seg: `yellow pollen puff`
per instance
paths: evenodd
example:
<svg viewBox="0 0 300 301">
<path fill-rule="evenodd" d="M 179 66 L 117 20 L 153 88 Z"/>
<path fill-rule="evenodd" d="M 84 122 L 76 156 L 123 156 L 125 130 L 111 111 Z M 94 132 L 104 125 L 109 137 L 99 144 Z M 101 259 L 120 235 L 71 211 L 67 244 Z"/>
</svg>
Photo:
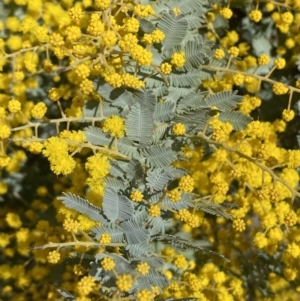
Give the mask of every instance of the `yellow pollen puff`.
<svg viewBox="0 0 300 301">
<path fill-rule="evenodd" d="M 139 29 L 140 25 L 138 20 L 134 18 L 128 18 L 123 21 L 124 23 L 124 28 L 126 32 L 131 33 L 137 33 Z"/>
<path fill-rule="evenodd" d="M 10 136 L 11 132 L 11 131 L 10 127 L 4 124 L 0 124 L 0 139 L 6 139 Z"/>
<path fill-rule="evenodd" d="M 83 16 L 83 13 L 81 7 L 79 5 L 75 5 L 77 6 L 71 8 L 68 12 L 69 15 L 71 20 L 74 21 L 75 24 L 79 24 L 80 21 Z"/>
<path fill-rule="evenodd" d="M 216 49 L 214 53 L 214 57 L 216 60 L 220 60 L 224 58 L 225 57 L 225 53 L 224 50 L 219 48 L 220 49 Z"/>
<path fill-rule="evenodd" d="M 240 51 L 238 47 L 233 46 L 229 48 L 228 53 L 233 57 L 238 57 Z"/>
<path fill-rule="evenodd" d="M 262 18 L 262 12 L 258 10 L 252 10 L 249 14 L 250 21 L 251 20 L 255 22 L 259 22 Z"/>
<path fill-rule="evenodd" d="M 131 275 L 129 274 L 123 274 L 117 278 L 116 284 L 119 290 L 121 291 L 128 292 L 132 286 L 133 284 L 133 279 Z"/>
<path fill-rule="evenodd" d="M 146 262 L 141 262 L 137 265 L 136 270 L 136 271 L 143 275 L 147 275 L 149 273 L 150 269 L 150 265 Z"/>
<path fill-rule="evenodd" d="M 103 44 L 107 47 L 113 47 L 117 42 L 117 37 L 114 31 L 110 30 L 106 30 L 108 31 L 104 31 L 101 36 Z"/>
<path fill-rule="evenodd" d="M 166 74 L 166 75 L 171 73 L 172 71 L 172 65 L 171 65 L 168 63 L 162 63 L 160 67 L 161 72 L 164 74 Z"/>
<path fill-rule="evenodd" d="M 112 115 L 114 116 L 111 116 L 104 121 L 102 129 L 104 133 L 109 133 L 112 137 L 121 138 L 124 136 L 125 130 L 125 123 L 124 119 L 116 115 Z"/>
<path fill-rule="evenodd" d="M 186 128 L 184 124 L 180 123 L 176 123 L 172 128 L 173 133 L 176 135 L 184 135 L 186 131 Z"/>
<path fill-rule="evenodd" d="M 83 79 L 87 78 L 90 74 L 90 68 L 88 66 L 84 64 L 82 64 L 78 65 L 75 69 L 75 71 L 76 75 L 82 79 Z"/>
<path fill-rule="evenodd" d="M 147 289 L 143 289 L 139 291 L 137 295 L 137 300 L 140 301 L 151 301 L 153 300 L 155 296 L 153 292 Z"/>
<path fill-rule="evenodd" d="M 131 199 L 136 202 L 141 202 L 144 196 L 143 195 L 141 191 L 137 190 L 136 190 L 132 192 L 130 196 Z"/>
<path fill-rule="evenodd" d="M 95 7 L 101 10 L 105 10 L 106 9 L 110 6 L 111 2 L 111 0 L 95 0 Z"/>
<path fill-rule="evenodd" d="M 186 269 L 188 264 L 187 265 L 187 261 L 185 257 L 183 257 L 185 256 L 181 254 L 174 256 L 173 264 L 180 269 Z"/>
<path fill-rule="evenodd" d="M 85 94 L 87 95 L 91 94 L 94 90 L 94 85 L 92 81 L 87 79 L 84 79 L 80 84 L 79 86 L 81 91 Z"/>
<path fill-rule="evenodd" d="M 47 256 L 47 261 L 52 264 L 55 264 L 59 262 L 60 258 L 60 253 L 58 251 L 54 250 L 55 251 L 50 251 Z"/>
<path fill-rule="evenodd" d="M 233 77 L 233 81 L 235 85 L 242 85 L 244 83 L 245 77 L 243 74 L 235 74 Z"/>
<path fill-rule="evenodd" d="M 86 296 L 93 291 L 94 288 L 96 284 L 94 279 L 92 276 L 88 275 L 89 276 L 84 276 L 84 277 L 79 280 L 81 281 L 78 282 L 76 287 L 78 292 L 80 292 L 81 297 L 82 296 Z"/>
<path fill-rule="evenodd" d="M 31 116 L 36 119 L 42 119 L 44 116 L 47 110 L 47 108 L 45 104 L 46 103 L 40 102 L 35 105 L 34 106 L 31 110 Z"/>
<path fill-rule="evenodd" d="M 21 109 L 21 104 L 19 100 L 13 99 L 14 100 L 10 100 L 8 103 L 8 109 L 11 113 L 15 113 L 20 111 Z"/>
<path fill-rule="evenodd" d="M 274 63 L 274 67 L 275 65 L 277 69 L 283 69 L 285 67 L 286 63 L 285 59 L 283 58 L 277 58 Z"/>
<path fill-rule="evenodd" d="M 24 72 L 20 71 L 15 71 L 13 75 L 15 80 L 18 81 L 22 81 L 25 77 Z"/>
<path fill-rule="evenodd" d="M 235 231 L 239 232 L 243 232 L 246 228 L 246 226 L 244 220 L 240 219 L 235 219 L 233 222 L 232 226 Z"/>
<path fill-rule="evenodd" d="M 134 7 L 134 12 L 137 16 L 141 17 L 145 17 L 146 18 L 150 16 L 155 14 L 155 12 L 152 6 L 150 5 L 143 5 L 139 4 Z"/>
<path fill-rule="evenodd" d="M 70 218 L 66 218 L 64 221 L 63 225 L 64 229 L 68 232 L 72 232 L 76 233 L 78 232 L 79 224 L 76 220 Z"/>
<path fill-rule="evenodd" d="M 282 14 L 281 17 L 282 22 L 286 24 L 286 25 L 290 25 L 293 21 L 294 18 L 292 13 L 290 12 L 286 12 Z"/>
<path fill-rule="evenodd" d="M 176 202 L 180 201 L 181 197 L 181 192 L 176 188 L 172 190 L 167 193 L 168 196 L 171 201 L 175 203 Z"/>
<path fill-rule="evenodd" d="M 100 237 L 99 242 L 102 244 L 106 245 L 111 243 L 112 239 L 111 235 L 108 233 L 103 233 Z"/>
<path fill-rule="evenodd" d="M 194 183 L 195 185 L 193 178 L 189 175 L 185 175 L 187 176 L 183 176 L 179 181 L 179 189 L 180 187 L 181 191 L 186 192 L 192 192 L 194 188 Z"/>
<path fill-rule="evenodd" d="M 60 89 L 56 88 L 51 88 L 48 93 L 48 97 L 53 101 L 55 101 L 59 100 L 59 99 L 62 95 L 62 91 Z"/>
<path fill-rule="evenodd" d="M 179 68 L 184 66 L 185 62 L 185 53 L 183 52 L 176 52 L 172 55 L 171 60 L 171 64 L 174 65 L 174 66 Z"/>
<path fill-rule="evenodd" d="M 177 17 L 181 12 L 181 11 L 178 7 L 174 7 L 173 10 L 173 11 Z"/>
<path fill-rule="evenodd" d="M 283 109 L 285 110 L 282 113 L 282 119 L 287 122 L 288 122 L 294 119 L 295 116 L 295 112 L 292 110 Z"/>
<path fill-rule="evenodd" d="M 220 13 L 221 17 L 222 16 L 226 19 L 230 19 L 232 17 L 233 13 L 231 9 L 227 7 L 223 8 L 222 8 L 219 13 Z"/>
<path fill-rule="evenodd" d="M 115 265 L 115 261 L 112 259 L 108 257 L 105 257 L 101 262 L 101 264 L 102 268 L 106 271 L 110 271 L 110 270 L 114 269 Z"/>
<path fill-rule="evenodd" d="M 281 83 L 275 83 L 272 88 L 272 90 L 274 93 L 274 94 L 278 95 L 282 95 L 287 93 L 289 89 L 283 84 Z"/>
<path fill-rule="evenodd" d="M 148 214 L 152 217 L 156 217 L 160 216 L 161 212 L 161 210 L 159 206 L 157 205 L 151 205 L 148 210 Z"/>
<path fill-rule="evenodd" d="M 65 33 L 67 37 L 67 39 L 73 42 L 74 42 L 80 38 L 81 34 L 81 30 L 79 26 L 69 26 L 65 29 Z"/>
<path fill-rule="evenodd" d="M 266 65 L 270 62 L 270 58 L 269 55 L 265 54 L 263 54 L 259 56 L 258 60 L 258 64 L 261 65 Z"/>
</svg>

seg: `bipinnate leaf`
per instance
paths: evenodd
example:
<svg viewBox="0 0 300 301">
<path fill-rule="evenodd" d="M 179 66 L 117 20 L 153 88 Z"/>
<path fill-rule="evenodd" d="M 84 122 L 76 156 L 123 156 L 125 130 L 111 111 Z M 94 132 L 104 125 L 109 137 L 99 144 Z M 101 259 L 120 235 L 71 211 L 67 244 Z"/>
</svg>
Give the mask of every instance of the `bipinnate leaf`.
<svg viewBox="0 0 300 301">
<path fill-rule="evenodd" d="M 252 120 L 252 118 L 238 111 L 228 111 L 226 112 L 221 112 L 219 116 L 219 120 L 224 121 L 222 122 L 227 122 L 231 123 L 235 131 L 240 131 L 246 128 L 246 127 Z"/>
<path fill-rule="evenodd" d="M 149 141 L 151 137 L 153 128 L 153 119 L 152 114 L 148 108 L 138 102 L 136 102 L 130 109 L 130 111 L 127 116 L 125 124 L 126 128 L 126 134 L 129 139 L 138 143 L 142 146 L 146 145 Z"/>
<path fill-rule="evenodd" d="M 223 92 L 214 93 L 210 95 L 200 102 L 202 103 L 199 104 L 199 108 L 211 108 L 212 106 L 216 106 L 219 110 L 224 111 L 232 109 L 238 105 L 238 103 L 242 101 L 243 96 L 237 95 L 237 91 L 221 91 Z"/>
<path fill-rule="evenodd" d="M 110 221 L 123 221 L 131 218 L 133 214 L 134 209 L 132 203 L 126 196 L 120 195 L 113 189 L 112 188 L 108 188 L 107 190 L 106 188 L 103 198 L 103 209 L 105 214 Z"/>
<path fill-rule="evenodd" d="M 155 167 L 163 167 L 168 166 L 177 159 L 177 154 L 170 148 L 165 147 L 161 145 L 153 145 L 145 149 L 143 149 L 142 153 L 146 159 L 146 165 L 152 168 Z"/>
<path fill-rule="evenodd" d="M 73 209 L 82 214 L 83 214 L 87 215 L 90 219 L 97 222 L 101 222 L 103 224 L 107 224 L 108 222 L 104 216 L 102 210 L 98 207 L 92 204 L 86 200 L 78 196 L 71 193 L 62 193 L 65 195 L 57 198 L 60 200 L 62 200 L 63 204 L 67 207 L 71 209 Z"/>
<path fill-rule="evenodd" d="M 94 145 L 98 145 L 107 146 L 111 143 L 112 138 L 107 134 L 104 133 L 101 128 L 96 127 L 92 126 L 88 126 L 90 127 L 85 128 L 83 132 L 88 142 L 89 142 Z"/>
<path fill-rule="evenodd" d="M 228 262 L 230 261 L 225 257 L 225 256 L 206 248 L 197 245 L 190 241 L 173 235 L 166 234 L 164 235 L 158 235 L 151 237 L 151 240 L 158 241 L 169 244 L 175 248 L 185 251 L 189 249 L 191 249 L 195 251 L 200 251 L 205 254 L 215 255 L 223 259 Z"/>
<path fill-rule="evenodd" d="M 180 44 L 184 38 L 187 32 L 188 28 L 188 22 L 180 16 L 176 17 L 175 12 L 174 14 L 171 10 L 170 13 L 165 13 L 163 14 L 161 19 L 158 24 L 158 28 L 162 30 L 165 34 L 165 38 L 162 42 L 163 47 L 163 51 L 165 51 L 176 46 Z"/>
<path fill-rule="evenodd" d="M 146 184 L 149 189 L 153 191 L 159 191 L 163 190 L 163 189 L 172 178 L 172 176 L 168 173 L 164 171 L 165 170 L 161 168 L 157 168 L 152 171 L 148 171 L 146 180 L 147 182 L 147 184 Z"/>
<path fill-rule="evenodd" d="M 143 227 L 142 226 L 139 222 L 134 219 L 126 221 L 125 221 L 120 224 L 120 226 L 123 230 L 125 234 L 126 240 L 128 244 L 140 244 L 140 243 L 148 241 L 150 238 L 150 234 L 148 230 Z"/>
<path fill-rule="evenodd" d="M 112 240 L 111 242 L 114 243 L 122 243 L 124 240 L 124 234 L 122 230 L 120 228 L 111 226 L 95 226 L 97 227 L 93 227 L 91 230 L 95 235 L 96 240 L 99 241 L 102 234 L 107 233 L 111 236 Z"/>
</svg>

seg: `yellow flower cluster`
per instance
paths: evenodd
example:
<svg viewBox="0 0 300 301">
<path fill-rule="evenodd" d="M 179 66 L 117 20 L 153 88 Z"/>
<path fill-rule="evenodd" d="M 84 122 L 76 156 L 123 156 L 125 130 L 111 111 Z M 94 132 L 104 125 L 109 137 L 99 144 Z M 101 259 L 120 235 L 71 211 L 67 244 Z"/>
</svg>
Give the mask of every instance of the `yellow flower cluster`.
<svg viewBox="0 0 300 301">
<path fill-rule="evenodd" d="M 112 259 L 108 257 L 106 257 L 101 261 L 101 265 L 105 271 L 109 271 L 113 269 L 114 269 L 115 265 L 115 261 Z"/>
<path fill-rule="evenodd" d="M 143 195 L 141 191 L 137 190 L 136 190 L 132 192 L 130 196 L 131 199 L 136 202 L 141 202 L 144 196 Z"/>
<path fill-rule="evenodd" d="M 129 274 L 122 274 L 124 275 L 120 275 L 117 279 L 116 284 L 119 290 L 124 292 L 128 292 L 132 286 L 133 284 L 133 279 L 131 275 Z"/>
<path fill-rule="evenodd" d="M 103 132 L 108 133 L 113 137 L 120 138 L 121 138 L 124 136 L 125 130 L 125 124 L 124 119 L 123 119 L 116 115 L 113 115 L 105 120 L 102 128 Z"/>
</svg>

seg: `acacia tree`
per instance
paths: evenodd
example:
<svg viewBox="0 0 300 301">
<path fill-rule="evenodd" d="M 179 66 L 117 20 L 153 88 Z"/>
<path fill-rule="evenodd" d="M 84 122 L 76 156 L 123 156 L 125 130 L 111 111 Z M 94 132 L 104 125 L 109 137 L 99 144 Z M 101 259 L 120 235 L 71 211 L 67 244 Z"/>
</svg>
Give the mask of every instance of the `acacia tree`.
<svg viewBox="0 0 300 301">
<path fill-rule="evenodd" d="M 0 191 L 2 203 L 0 230 L 2 300 L 9 300 L 130 300 L 146 301 L 157 300 L 275 300 L 299 298 L 299 258 L 298 191 L 300 156 L 297 140 L 297 101 L 300 85 L 297 75 L 299 46 L 300 3 L 296 1 L 248 1 L 164 0 L 157 1 L 107 0 L 60 1 L 7 0 L 2 3 L 1 47 L 0 116 L 1 176 Z"/>
</svg>

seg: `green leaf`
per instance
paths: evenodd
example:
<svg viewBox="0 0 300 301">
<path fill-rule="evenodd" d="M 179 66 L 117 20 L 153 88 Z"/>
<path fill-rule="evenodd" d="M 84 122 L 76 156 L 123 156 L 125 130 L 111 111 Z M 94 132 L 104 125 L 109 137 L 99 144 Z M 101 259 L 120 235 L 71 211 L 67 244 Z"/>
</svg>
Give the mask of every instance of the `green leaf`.
<svg viewBox="0 0 300 301">
<path fill-rule="evenodd" d="M 153 93 L 152 90 L 145 89 L 141 91 L 135 91 L 134 95 L 133 93 L 134 99 L 134 100 L 138 101 L 141 106 L 145 106 L 147 108 L 152 112 L 154 112 L 156 104 L 156 97 Z"/>
<path fill-rule="evenodd" d="M 155 124 L 155 125 L 152 136 L 150 142 L 151 144 L 155 144 L 159 143 L 162 138 L 165 134 L 169 126 L 169 124 L 167 123 L 161 123 L 159 124 Z"/>
<path fill-rule="evenodd" d="M 189 15 L 185 15 L 184 18 L 188 23 L 188 29 L 191 30 L 195 29 L 199 27 L 204 23 L 205 23 L 205 20 L 202 18 L 196 15 L 192 14 L 187 14 Z"/>
<path fill-rule="evenodd" d="M 200 109 L 202 110 L 198 110 L 188 111 L 183 114 L 179 115 L 174 118 L 173 122 L 178 123 L 182 123 L 186 125 L 188 127 L 192 126 L 196 127 L 196 125 L 199 129 L 203 129 L 206 123 L 211 117 L 210 115 L 209 117 L 209 111 L 211 110 L 205 109 Z"/>
<path fill-rule="evenodd" d="M 206 53 L 203 53 L 202 50 L 202 45 L 198 43 L 196 42 L 198 41 L 188 41 L 184 48 L 186 60 L 184 67 L 187 70 L 191 70 L 200 66 L 200 64 L 204 64 L 205 62 Z"/>
<path fill-rule="evenodd" d="M 185 15 L 191 13 L 195 13 L 196 11 L 198 16 L 199 15 L 201 16 L 205 14 L 207 10 L 205 6 L 204 5 L 208 6 L 209 4 L 209 2 L 205 0 L 200 0 L 202 1 L 196 0 L 178 0 L 173 2 L 174 7 L 178 7 L 180 9 L 181 13 Z"/>
<path fill-rule="evenodd" d="M 169 219 L 163 218 L 160 216 L 156 217 L 150 217 L 148 218 L 149 228 L 151 235 L 152 236 L 158 234 L 163 234 L 164 236 L 166 229 L 166 227 L 171 227 L 172 225 L 172 219 Z"/>
<path fill-rule="evenodd" d="M 94 145 L 109 146 L 112 140 L 112 139 L 109 135 L 104 133 L 101 128 L 96 127 L 92 126 L 88 126 L 90 127 L 85 128 L 83 132 L 88 142 L 89 142 Z"/>
<path fill-rule="evenodd" d="M 148 171 L 146 179 L 147 183 L 146 186 L 152 191 L 161 191 L 167 184 L 172 178 L 170 174 L 164 171 L 165 170 L 161 168 L 157 168 L 152 171 Z"/>
<path fill-rule="evenodd" d="M 102 234 L 107 233 L 111 236 L 112 240 L 111 242 L 114 243 L 120 243 L 124 242 L 124 235 L 123 231 L 119 228 L 118 227 L 106 226 L 96 226 L 91 229 L 92 233 L 96 234 L 95 235 L 96 240 L 99 241 Z"/>
<path fill-rule="evenodd" d="M 127 244 L 125 248 L 131 255 L 132 256 L 137 257 L 143 255 L 148 255 L 148 254 L 153 252 L 154 251 L 152 247 L 150 246 L 148 242 L 144 241 L 134 244 Z"/>
<path fill-rule="evenodd" d="M 228 262 L 230 261 L 225 257 L 225 256 L 211 250 L 195 244 L 188 240 L 183 239 L 179 237 L 167 234 L 163 235 L 158 235 L 151 238 L 152 240 L 159 241 L 165 244 L 165 243 L 169 244 L 175 248 L 185 251 L 189 249 L 191 249 L 195 251 L 200 251 L 205 254 L 214 255 L 215 255 L 223 259 Z"/>
<path fill-rule="evenodd" d="M 195 109 L 202 103 L 203 99 L 207 93 L 206 91 L 198 92 L 196 92 L 192 91 L 192 92 L 182 98 L 179 102 L 177 108 L 178 111 L 184 111 L 188 109 Z"/>
<path fill-rule="evenodd" d="M 246 128 L 246 127 L 252 120 L 252 118 L 241 113 L 242 112 L 236 111 L 230 111 L 228 112 L 221 112 L 219 116 L 219 119 L 224 122 L 230 122 L 233 126 L 234 130 L 239 131 L 240 131 Z"/>
<path fill-rule="evenodd" d="M 120 224 L 120 226 L 123 230 L 125 234 L 126 240 L 128 244 L 138 244 L 142 242 L 148 242 L 150 238 L 150 235 L 148 230 L 141 226 L 141 224 L 134 220 L 135 219 L 131 220 L 125 221 Z"/>
<path fill-rule="evenodd" d="M 180 44 L 184 38 L 187 32 L 188 28 L 188 22 L 181 16 L 176 17 L 175 13 L 172 11 L 168 12 L 170 13 L 165 13 L 163 14 L 161 19 L 158 24 L 158 28 L 162 30 L 165 34 L 165 38 L 162 42 L 163 47 L 161 51 L 165 51 L 174 47 Z"/>
<path fill-rule="evenodd" d="M 122 195 L 118 195 L 116 191 L 114 189 L 110 188 L 109 189 L 105 189 L 105 192 L 103 198 L 103 207 L 104 213 L 110 221 L 122 221 L 130 219 L 133 215 L 133 207 L 132 203 L 127 197 Z"/>
<path fill-rule="evenodd" d="M 83 214 L 87 215 L 90 219 L 97 222 L 101 222 L 103 224 L 107 224 L 108 222 L 104 216 L 102 210 L 98 207 L 92 204 L 86 200 L 82 198 L 71 193 L 62 193 L 65 195 L 57 198 L 63 201 L 63 204 L 67 207 L 71 209 L 73 209 L 82 214 Z"/>
<path fill-rule="evenodd" d="M 237 95 L 237 91 L 221 91 L 223 92 L 214 93 L 205 98 L 199 105 L 200 108 L 211 108 L 212 106 L 216 106 L 219 110 L 224 111 L 229 110 L 236 107 L 241 100 L 242 102 L 243 96 Z"/>
<path fill-rule="evenodd" d="M 152 33 L 150 32 L 154 31 L 155 27 L 149 20 L 142 18 L 141 18 L 139 22 L 140 22 L 140 26 L 143 32 L 148 33 Z"/>
<path fill-rule="evenodd" d="M 140 159 L 140 156 L 138 152 L 137 147 L 133 146 L 133 142 L 127 138 L 125 137 L 118 139 L 117 144 L 118 151 L 131 158 Z"/>
<path fill-rule="evenodd" d="M 166 76 L 167 80 L 168 79 L 170 86 L 180 87 L 184 87 L 199 86 L 201 82 L 201 75 L 202 71 L 200 70 L 192 70 L 187 73 L 177 74 L 173 74 L 175 73 Z"/>
<path fill-rule="evenodd" d="M 154 117 L 155 121 L 166 122 L 170 121 L 174 116 L 175 114 L 175 103 L 169 102 L 170 101 L 166 101 L 162 103 L 157 103 L 155 108 Z"/>
<path fill-rule="evenodd" d="M 226 212 L 226 208 L 221 204 L 217 204 L 212 202 L 203 201 L 199 201 L 195 206 L 195 209 L 198 210 L 214 215 L 227 219 L 233 219 L 233 216 L 230 214 Z"/>
<path fill-rule="evenodd" d="M 126 170 L 126 178 L 130 181 L 132 181 L 134 179 L 138 180 L 143 178 L 144 174 L 144 170 L 142 165 L 141 162 L 135 159 L 132 159 L 128 164 Z"/>
<path fill-rule="evenodd" d="M 126 129 L 126 133 L 129 139 L 138 143 L 142 146 L 145 146 L 149 141 L 151 137 L 153 128 L 153 119 L 152 114 L 148 108 L 142 105 L 137 101 L 130 109 L 130 111 L 127 116 L 126 123 L 125 121 Z"/>
<path fill-rule="evenodd" d="M 119 190 L 125 191 L 127 186 L 124 180 L 120 180 L 115 178 L 110 177 L 106 177 L 104 180 L 104 181 L 106 185 L 106 189 L 109 188 L 115 189 L 117 191 L 121 191 Z"/>
<path fill-rule="evenodd" d="M 163 167 L 168 166 L 177 159 L 177 154 L 172 149 L 164 147 L 165 146 L 159 145 L 154 145 L 142 150 L 142 153 L 146 159 L 146 165 L 151 168 L 158 167 Z"/>
<path fill-rule="evenodd" d="M 163 201 L 162 204 L 170 208 L 178 211 L 178 210 L 191 207 L 195 207 L 194 206 L 191 202 L 191 198 L 189 194 L 185 193 L 182 193 L 181 199 L 177 202 L 173 202 L 166 196 Z"/>
<path fill-rule="evenodd" d="M 155 270 L 156 269 L 151 268 L 148 274 L 144 276 L 140 276 L 141 280 L 145 280 L 144 279 L 150 282 L 152 285 L 160 287 L 165 287 L 169 285 L 170 285 L 170 283 L 167 277 L 159 271 Z"/>
</svg>

